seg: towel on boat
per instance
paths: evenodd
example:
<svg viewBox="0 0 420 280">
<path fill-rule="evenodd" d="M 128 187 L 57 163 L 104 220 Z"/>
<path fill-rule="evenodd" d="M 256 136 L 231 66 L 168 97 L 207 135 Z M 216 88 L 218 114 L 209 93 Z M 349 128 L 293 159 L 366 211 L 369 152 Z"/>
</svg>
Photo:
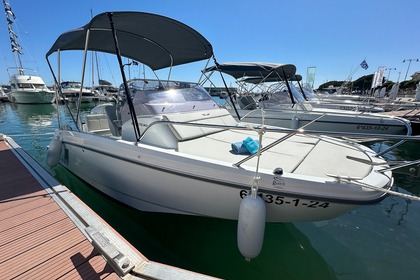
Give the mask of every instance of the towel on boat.
<svg viewBox="0 0 420 280">
<path fill-rule="evenodd" d="M 258 140 L 255 140 L 249 137 L 246 138 L 246 139 L 240 142 L 236 142 L 231 144 L 231 147 L 234 154 L 255 154 L 258 150 L 259 143 Z"/>
<path fill-rule="evenodd" d="M 259 146 L 259 142 L 258 141 L 251 138 L 252 137 L 247 137 L 244 141 L 243 139 L 243 144 L 249 152 L 249 153 L 254 154 L 258 151 Z"/>
</svg>

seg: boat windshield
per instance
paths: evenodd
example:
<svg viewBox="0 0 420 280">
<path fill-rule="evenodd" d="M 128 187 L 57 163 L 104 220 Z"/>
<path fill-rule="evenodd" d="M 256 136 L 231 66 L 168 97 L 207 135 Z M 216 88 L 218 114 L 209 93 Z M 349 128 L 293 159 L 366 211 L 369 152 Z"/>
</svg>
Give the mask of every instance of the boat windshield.
<svg viewBox="0 0 420 280">
<path fill-rule="evenodd" d="M 196 83 L 173 81 L 146 80 L 140 79 L 138 80 L 131 80 L 127 83 L 138 115 L 143 114 L 159 114 L 163 112 L 168 113 L 184 112 L 198 110 L 213 109 L 218 107 L 207 91 L 200 85 Z M 120 95 L 124 98 L 124 86 L 120 85 Z"/>
<path fill-rule="evenodd" d="M 17 86 L 18 84 L 18 88 L 23 89 L 31 89 L 33 88 L 32 84 L 26 83 L 18 83 Z"/>
<path fill-rule="evenodd" d="M 273 93 L 272 94 L 272 97 L 269 99 L 273 99 L 273 101 L 282 102 L 290 102 L 291 104 L 292 100 L 290 98 L 287 87 L 284 83 L 280 83 L 282 84 L 277 84 L 273 85 L 269 88 L 269 92 Z M 293 84 L 289 83 L 290 89 L 292 93 L 295 102 L 300 103 L 306 102 L 302 94 Z"/>
<path fill-rule="evenodd" d="M 200 101 L 211 100 L 211 97 L 207 91 L 201 86 L 195 83 L 182 82 L 168 81 L 162 82 L 155 80 L 136 80 L 128 83 L 132 97 L 138 102 L 145 103 L 182 103 L 194 101 Z"/>
<path fill-rule="evenodd" d="M 45 87 L 45 85 L 43 84 L 33 84 L 33 86 L 37 89 L 44 89 Z"/>
</svg>

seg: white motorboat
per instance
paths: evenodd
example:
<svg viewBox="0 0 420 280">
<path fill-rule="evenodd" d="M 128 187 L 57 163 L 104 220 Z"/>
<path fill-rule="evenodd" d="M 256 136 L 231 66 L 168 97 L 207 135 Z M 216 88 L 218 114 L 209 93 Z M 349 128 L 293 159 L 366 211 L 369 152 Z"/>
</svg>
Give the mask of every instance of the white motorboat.
<svg viewBox="0 0 420 280">
<path fill-rule="evenodd" d="M 15 56 L 15 60 L 17 63 L 16 69 L 18 73 L 11 75 L 9 81 L 11 89 L 7 94 L 8 96 L 8 100 L 15 103 L 41 104 L 52 103 L 55 95 L 55 92 L 47 88 L 42 78 L 36 75 L 30 75 L 24 72 L 30 70 L 24 68 L 21 61 L 22 49 L 17 40 L 18 37 L 14 31 L 13 27 L 14 21 L 16 17 L 13 12 L 10 6 L 7 2 L 3 1 L 4 5 L 8 28 L 12 51 Z"/>
<path fill-rule="evenodd" d="M 307 101 L 300 91 L 289 81 L 295 79 L 296 68 L 293 64 L 257 63 L 226 63 L 210 67 L 205 70 L 209 77 L 203 81 L 208 82 L 214 71 L 220 71 L 235 78 L 241 89 L 245 89 L 234 102 L 238 105 L 239 109 L 234 109 L 231 101 L 229 111 L 243 121 L 259 124 L 263 123 L 269 125 L 293 128 L 303 128 L 331 132 L 371 133 L 380 135 L 384 134 L 411 135 L 410 122 L 406 119 L 373 113 L 342 110 L 327 108 L 315 108 Z M 255 100 L 252 90 L 261 86 L 265 86 L 260 91 L 261 96 L 260 100 Z M 250 88 L 244 84 L 256 84 Z"/>
<path fill-rule="evenodd" d="M 70 102 L 78 102 L 79 98 L 81 98 L 80 101 L 82 103 L 90 102 L 94 100 L 96 95 L 94 93 L 91 89 L 84 87 L 83 87 L 81 82 L 71 81 L 63 81 L 65 82 L 61 82 L 61 92 L 64 99 Z"/>
<path fill-rule="evenodd" d="M 323 110 L 324 109 L 329 109 L 349 111 L 363 112 L 380 113 L 384 112 L 384 109 L 371 103 L 369 99 L 367 99 L 364 101 L 353 101 L 349 99 L 343 99 L 343 100 L 331 98 L 324 98 L 328 95 L 321 96 L 317 95 L 311 91 L 304 88 L 300 85 L 298 80 L 298 84 L 300 88 L 300 92 L 304 95 L 305 100 L 316 110 L 319 109 Z M 300 80 L 303 78 L 299 74 Z"/>
<path fill-rule="evenodd" d="M 244 198 L 248 198 L 250 193 L 257 194 L 255 200 L 264 201 L 265 215 L 257 219 L 269 222 L 289 222 L 331 219 L 362 205 L 377 203 L 385 197 L 393 183 L 392 172 L 385 160 L 369 148 L 349 141 L 326 136 L 300 134 L 295 130 L 263 126 L 252 126 L 237 122 L 227 110 L 219 107 L 199 84 L 166 80 L 150 80 L 144 79 L 127 81 L 122 70 L 123 87 L 126 98 L 122 102 L 99 105 L 82 124 L 75 118 L 76 125 L 60 125 L 48 149 L 47 162 L 49 166 L 60 164 L 102 192 L 130 206 L 143 211 L 163 212 L 190 215 L 197 215 L 236 220 L 241 213 L 240 206 Z M 137 12 L 116 12 L 98 14 L 86 26 L 61 34 L 46 55 L 49 67 L 52 54 L 71 50 L 92 50 L 115 53 L 123 70 L 121 56 L 141 62 L 155 70 L 213 58 L 212 46 L 201 34 L 184 24 L 169 18 L 153 14 Z M 248 140 L 258 149 L 256 153 L 244 144 Z"/>
<path fill-rule="evenodd" d="M 15 74 L 10 77 L 11 90 L 7 93 L 9 101 L 16 103 L 37 104 L 45 104 L 52 103 L 55 95 L 55 91 L 49 89 L 45 84 L 41 77 L 33 75 Z"/>
</svg>

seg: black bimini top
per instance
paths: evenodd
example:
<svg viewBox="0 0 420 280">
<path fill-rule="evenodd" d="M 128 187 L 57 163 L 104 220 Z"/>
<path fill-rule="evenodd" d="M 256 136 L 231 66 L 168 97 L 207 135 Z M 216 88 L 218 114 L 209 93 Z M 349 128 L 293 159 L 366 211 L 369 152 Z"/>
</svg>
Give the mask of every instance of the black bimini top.
<svg viewBox="0 0 420 280">
<path fill-rule="evenodd" d="M 271 75 L 271 76 L 266 78 L 262 77 L 248 77 L 240 80 L 247 83 L 260 84 L 258 83 L 269 82 L 280 82 L 284 80 L 280 77 Z M 288 81 L 300 81 L 302 80 L 302 76 L 298 74 L 295 74 L 294 76 L 288 79 Z"/>
<path fill-rule="evenodd" d="M 259 62 L 232 62 L 230 63 L 224 63 L 217 66 L 213 66 L 206 69 L 205 68 L 205 72 L 208 72 L 220 70 L 222 72 L 232 76 L 236 79 L 257 78 L 267 79 L 269 78 L 276 79 L 274 78 L 288 79 L 288 80 L 294 76 L 296 71 L 296 67 L 292 64 L 282 64 Z"/>
<path fill-rule="evenodd" d="M 213 54 L 212 46 L 200 33 L 186 25 L 173 19 L 154 14 L 139 12 L 106 12 L 95 16 L 89 23 L 82 27 L 66 32 L 59 36 L 46 55 L 47 59 L 53 52 L 68 50 L 85 50 L 86 40 L 88 37 L 88 46 L 87 50 L 116 54 L 109 15 L 112 15 L 120 50 L 121 55 L 142 63 L 148 66 L 153 70 L 157 70 L 169 67 L 202 60 L 210 58 Z"/>
</svg>

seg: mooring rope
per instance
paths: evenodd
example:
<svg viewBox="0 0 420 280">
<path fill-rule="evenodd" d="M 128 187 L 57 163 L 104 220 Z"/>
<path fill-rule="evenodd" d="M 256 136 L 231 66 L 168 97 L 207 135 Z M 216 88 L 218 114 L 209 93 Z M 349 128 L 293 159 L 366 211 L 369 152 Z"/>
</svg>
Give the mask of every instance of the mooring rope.
<svg viewBox="0 0 420 280">
<path fill-rule="evenodd" d="M 389 194 L 401 197 L 412 200 L 419 201 L 420 201 L 420 197 L 413 195 L 404 194 L 399 192 L 390 190 L 384 189 L 380 187 L 376 187 L 359 181 L 357 181 L 362 179 L 360 178 L 349 178 L 333 175 L 326 174 L 328 175 L 326 176 L 332 177 L 340 181 L 345 181 L 351 183 L 352 183 L 371 189 Z"/>
<path fill-rule="evenodd" d="M 355 183 L 364 187 L 379 191 L 393 195 L 408 199 L 418 201 L 420 201 L 420 197 L 413 195 L 405 194 L 395 191 L 385 189 L 378 187 L 373 186 L 362 182 L 354 181 L 350 181 L 353 183 Z"/>
</svg>

